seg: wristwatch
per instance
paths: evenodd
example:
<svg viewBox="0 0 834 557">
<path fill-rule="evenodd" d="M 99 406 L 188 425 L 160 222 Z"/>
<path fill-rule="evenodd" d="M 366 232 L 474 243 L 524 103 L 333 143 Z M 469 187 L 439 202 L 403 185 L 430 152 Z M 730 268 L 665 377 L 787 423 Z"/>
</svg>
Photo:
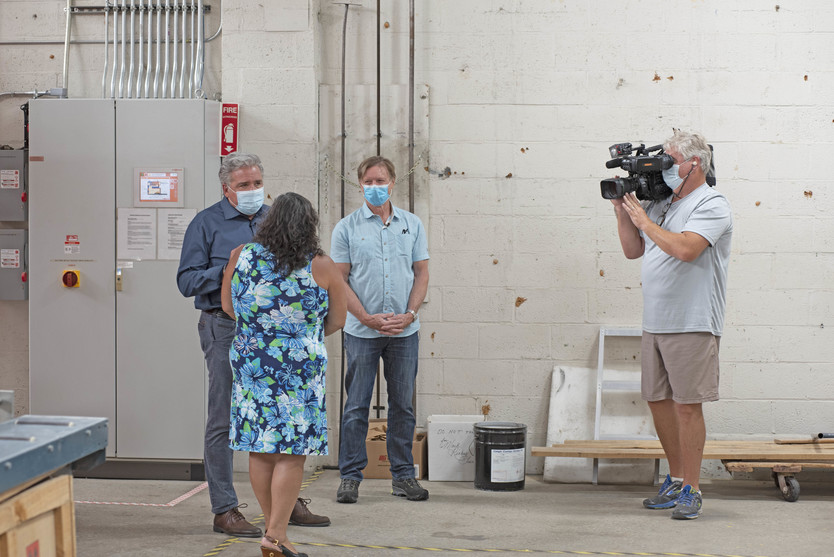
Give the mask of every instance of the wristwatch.
<svg viewBox="0 0 834 557">
<path fill-rule="evenodd" d="M 418 312 L 417 312 L 412 309 L 408 309 L 407 312 L 411 314 L 413 318 L 413 320 L 416 320 L 418 316 Z"/>
</svg>

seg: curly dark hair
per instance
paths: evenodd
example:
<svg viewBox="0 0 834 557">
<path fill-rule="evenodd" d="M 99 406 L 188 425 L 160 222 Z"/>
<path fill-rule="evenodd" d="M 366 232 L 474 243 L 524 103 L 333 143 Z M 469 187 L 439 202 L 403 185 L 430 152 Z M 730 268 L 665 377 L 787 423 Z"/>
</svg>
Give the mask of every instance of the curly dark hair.
<svg viewBox="0 0 834 557">
<path fill-rule="evenodd" d="M 315 255 L 323 255 L 317 231 L 319 221 L 317 213 L 308 199 L 294 192 L 289 192 L 278 196 L 258 228 L 253 241 L 262 245 L 276 257 L 275 267 L 278 272 L 285 276 L 302 267 Z"/>
</svg>

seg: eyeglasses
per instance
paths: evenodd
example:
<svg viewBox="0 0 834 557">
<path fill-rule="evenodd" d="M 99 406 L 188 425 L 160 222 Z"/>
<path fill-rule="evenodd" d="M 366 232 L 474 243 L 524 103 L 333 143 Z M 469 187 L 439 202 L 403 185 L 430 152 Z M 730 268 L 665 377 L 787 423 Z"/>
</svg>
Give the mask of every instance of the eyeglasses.
<svg viewBox="0 0 834 557">
<path fill-rule="evenodd" d="M 666 215 L 672 204 L 672 200 L 674 197 L 673 195 L 673 198 L 669 200 L 665 206 L 664 207 L 662 213 L 658 218 L 655 223 L 659 226 L 662 226 L 665 221 Z"/>
</svg>

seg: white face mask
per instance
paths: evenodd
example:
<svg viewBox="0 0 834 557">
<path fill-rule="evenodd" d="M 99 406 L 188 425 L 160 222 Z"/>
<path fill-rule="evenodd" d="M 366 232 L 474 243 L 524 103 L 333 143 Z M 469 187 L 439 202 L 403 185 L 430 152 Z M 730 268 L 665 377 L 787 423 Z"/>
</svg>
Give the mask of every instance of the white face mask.
<svg viewBox="0 0 834 557">
<path fill-rule="evenodd" d="M 250 216 L 255 214 L 261 207 L 264 201 L 264 189 L 262 187 L 257 189 L 240 191 L 236 192 L 237 200 L 236 209 L 243 214 Z"/>
<path fill-rule="evenodd" d="M 662 173 L 663 180 L 670 189 L 675 190 L 683 183 L 683 179 L 679 175 L 679 169 L 680 165 L 675 164 L 671 167 L 663 170 Z"/>
<path fill-rule="evenodd" d="M 662 177 L 667 186 L 674 191 L 682 185 L 685 179 L 679 176 L 679 172 L 680 164 L 674 164 L 673 166 L 662 171 Z M 693 162 L 687 177 L 693 171 L 696 165 Z M 684 163 L 692 159 L 687 159 Z"/>
</svg>

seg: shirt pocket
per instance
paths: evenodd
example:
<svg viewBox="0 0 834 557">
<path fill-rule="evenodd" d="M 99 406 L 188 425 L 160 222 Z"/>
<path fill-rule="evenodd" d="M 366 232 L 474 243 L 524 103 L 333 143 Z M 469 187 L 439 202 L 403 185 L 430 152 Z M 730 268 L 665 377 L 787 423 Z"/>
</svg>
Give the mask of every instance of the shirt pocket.
<svg viewBox="0 0 834 557">
<path fill-rule="evenodd" d="M 362 236 L 358 235 L 351 239 L 350 246 L 350 253 L 351 263 L 355 264 L 361 261 L 379 255 L 378 245 L 379 239 L 368 235 Z"/>
<path fill-rule="evenodd" d="M 416 240 L 413 234 L 407 233 L 402 233 L 397 235 L 397 254 L 400 256 L 411 258 Z"/>
</svg>

